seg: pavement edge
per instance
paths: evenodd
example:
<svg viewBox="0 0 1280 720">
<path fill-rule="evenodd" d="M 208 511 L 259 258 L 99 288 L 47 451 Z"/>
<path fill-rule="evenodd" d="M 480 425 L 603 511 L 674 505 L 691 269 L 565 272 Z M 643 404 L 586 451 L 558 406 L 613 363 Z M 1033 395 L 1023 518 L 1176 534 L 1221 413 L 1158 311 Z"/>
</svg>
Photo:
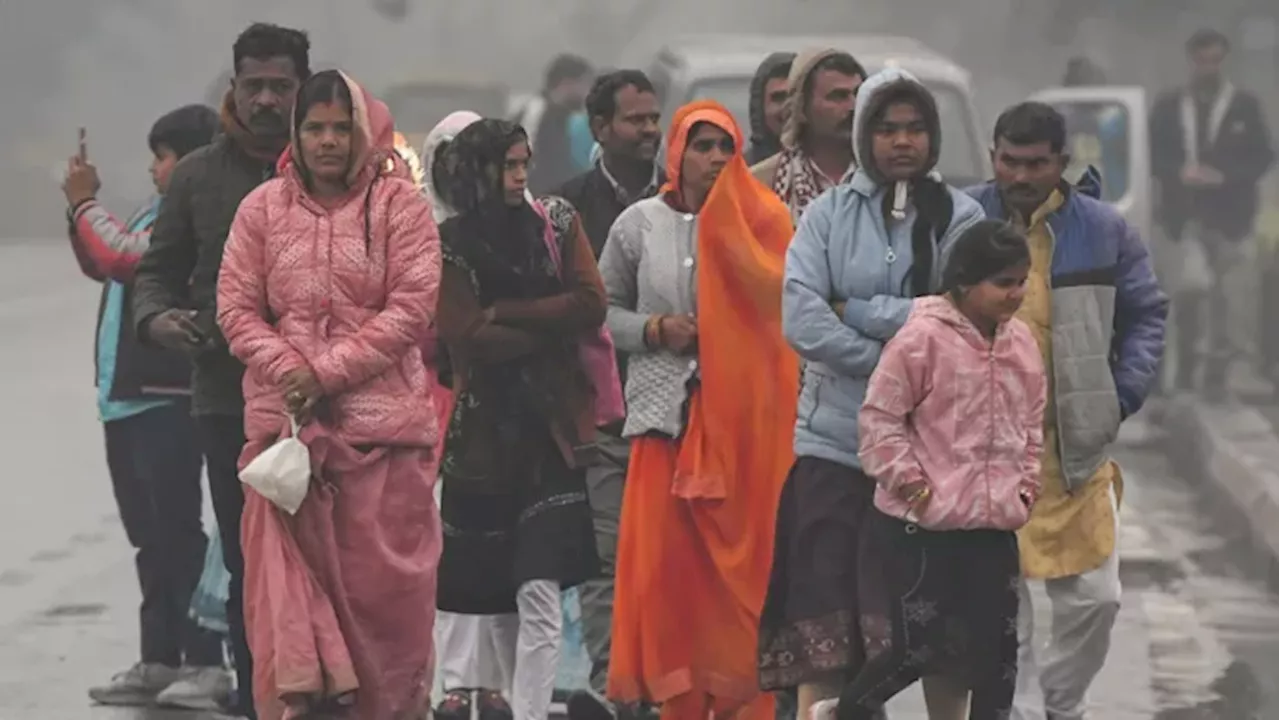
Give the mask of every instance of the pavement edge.
<svg viewBox="0 0 1280 720">
<path fill-rule="evenodd" d="M 1211 405 L 1189 395 L 1173 398 L 1164 409 L 1161 423 L 1168 432 L 1170 455 L 1178 461 L 1192 464 L 1188 469 L 1211 482 L 1216 492 L 1240 513 L 1249 526 L 1248 530 L 1254 541 L 1273 556 L 1280 555 L 1280 504 L 1276 501 L 1280 491 L 1280 474 L 1276 471 L 1279 443 L 1266 418 L 1252 408 L 1236 403 Z"/>
</svg>

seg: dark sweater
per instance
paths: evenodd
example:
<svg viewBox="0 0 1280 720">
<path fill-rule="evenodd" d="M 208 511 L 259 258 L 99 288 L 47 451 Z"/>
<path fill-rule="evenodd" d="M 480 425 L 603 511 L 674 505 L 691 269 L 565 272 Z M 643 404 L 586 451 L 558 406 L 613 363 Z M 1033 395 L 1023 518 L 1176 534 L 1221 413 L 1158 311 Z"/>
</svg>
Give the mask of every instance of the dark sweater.
<svg viewBox="0 0 1280 720">
<path fill-rule="evenodd" d="M 145 343 L 148 322 L 171 307 L 197 310 L 196 321 L 210 342 L 195 359 L 192 377 L 193 409 L 194 415 L 239 415 L 243 413 L 242 377 L 245 367 L 231 355 L 216 322 L 216 289 L 224 245 L 233 219 L 243 197 L 274 174 L 274 163 L 264 163 L 245 154 L 225 135 L 218 136 L 213 143 L 186 155 L 173 170 L 169 187 L 159 211 L 148 248 L 137 266 L 133 290 L 133 311 L 136 333 Z"/>
</svg>

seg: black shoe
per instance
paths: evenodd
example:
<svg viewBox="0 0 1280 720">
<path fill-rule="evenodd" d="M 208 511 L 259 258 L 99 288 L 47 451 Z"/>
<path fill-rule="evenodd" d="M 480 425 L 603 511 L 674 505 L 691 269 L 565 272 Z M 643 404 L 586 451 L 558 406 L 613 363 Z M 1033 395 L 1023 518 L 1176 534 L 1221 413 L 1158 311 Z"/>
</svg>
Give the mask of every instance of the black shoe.
<svg viewBox="0 0 1280 720">
<path fill-rule="evenodd" d="M 513 712 L 510 706 L 500 692 L 492 690 L 477 690 L 478 720 L 513 720 Z"/>
<path fill-rule="evenodd" d="M 455 689 L 446 691 L 443 698 L 432 714 L 438 720 L 471 720 L 472 714 L 471 710 L 472 706 L 471 691 L 467 689 Z"/>
<path fill-rule="evenodd" d="M 588 691 L 576 691 L 570 695 L 565 706 L 569 720 L 617 720 L 618 716 L 611 704 Z"/>
</svg>

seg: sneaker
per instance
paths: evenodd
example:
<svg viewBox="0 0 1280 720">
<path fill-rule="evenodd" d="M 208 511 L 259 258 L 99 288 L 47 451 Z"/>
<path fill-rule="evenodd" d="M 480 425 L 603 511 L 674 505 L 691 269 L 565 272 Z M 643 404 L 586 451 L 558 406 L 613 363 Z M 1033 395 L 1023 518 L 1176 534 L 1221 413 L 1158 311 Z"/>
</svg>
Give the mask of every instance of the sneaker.
<svg viewBox="0 0 1280 720">
<path fill-rule="evenodd" d="M 182 669 L 180 678 L 161 691 L 155 698 L 159 705 L 195 710 L 221 710 L 232 691 L 232 681 L 230 673 L 221 667 L 196 667 Z"/>
<path fill-rule="evenodd" d="M 94 702 L 105 705 L 130 706 L 148 705 L 155 701 L 157 695 L 179 678 L 179 669 L 161 664 L 140 662 L 125 671 L 114 676 L 107 685 L 91 688 L 88 694 Z"/>
<path fill-rule="evenodd" d="M 569 720 L 615 720 L 619 716 L 612 704 L 607 700 L 589 691 L 576 691 L 567 699 L 566 712 Z"/>
</svg>

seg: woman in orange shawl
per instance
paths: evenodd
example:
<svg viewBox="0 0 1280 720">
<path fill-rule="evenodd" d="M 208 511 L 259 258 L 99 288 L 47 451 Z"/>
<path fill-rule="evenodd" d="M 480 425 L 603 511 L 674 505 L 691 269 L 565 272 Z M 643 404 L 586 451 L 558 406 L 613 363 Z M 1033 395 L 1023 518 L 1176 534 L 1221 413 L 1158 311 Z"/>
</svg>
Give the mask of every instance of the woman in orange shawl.
<svg viewBox="0 0 1280 720">
<path fill-rule="evenodd" d="M 774 521 L 781 487 L 791 461 L 798 373 L 797 358 L 782 339 L 780 312 L 784 255 L 792 233 L 790 215 L 776 196 L 753 178 L 743 158 L 743 135 L 727 110 L 717 103 L 699 100 L 680 109 L 673 120 L 667 156 L 667 182 L 659 196 L 632 205 L 616 220 L 599 263 L 609 299 L 608 325 L 619 349 L 629 354 L 625 434 L 633 443 L 621 517 L 608 693 L 616 702 L 660 702 L 664 718 L 773 717 L 773 701 L 759 691 L 756 665 L 758 624 L 770 569 Z"/>
</svg>

